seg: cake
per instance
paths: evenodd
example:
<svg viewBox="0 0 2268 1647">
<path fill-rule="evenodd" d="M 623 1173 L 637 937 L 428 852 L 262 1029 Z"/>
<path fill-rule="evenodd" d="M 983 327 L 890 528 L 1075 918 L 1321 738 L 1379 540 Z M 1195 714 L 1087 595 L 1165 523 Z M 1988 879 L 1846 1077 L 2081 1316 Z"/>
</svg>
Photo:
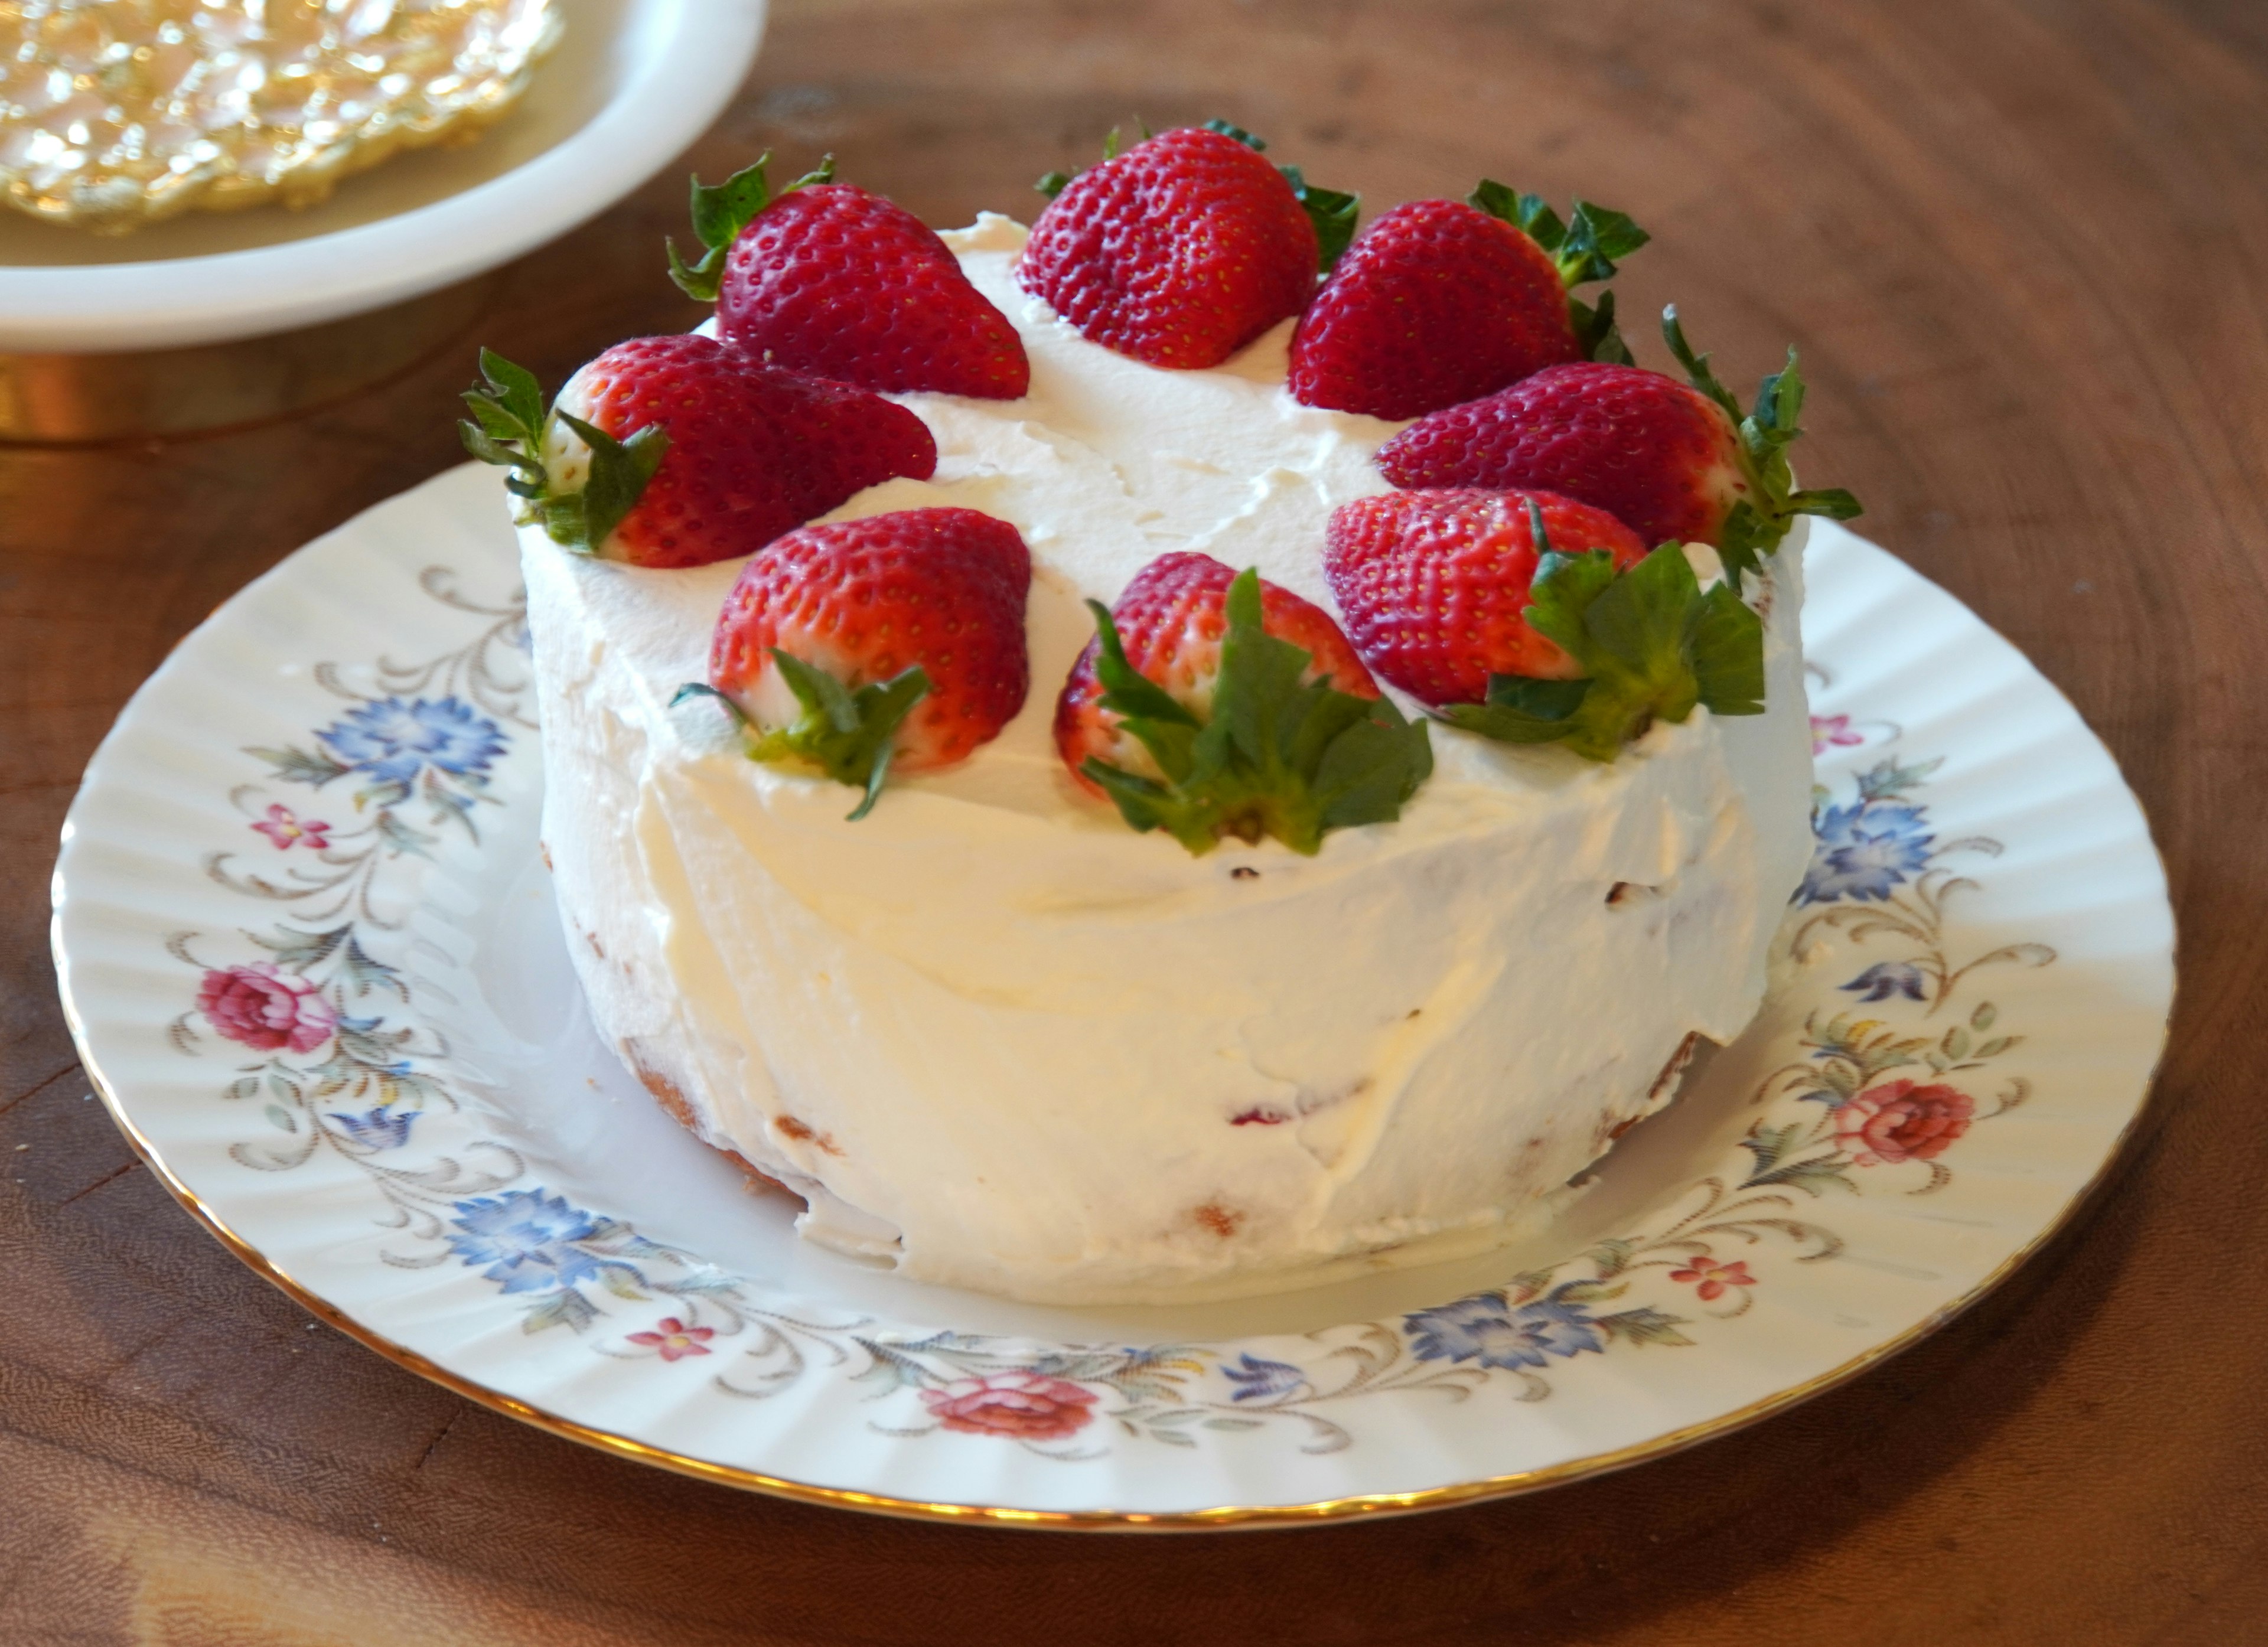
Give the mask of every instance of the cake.
<svg viewBox="0 0 2268 1647">
<path fill-rule="evenodd" d="M 803 1201 L 802 1235 L 917 1280 L 1066 1304 L 1230 1296 L 1483 1248 L 1523 1228 L 1636 1121 L 1670 1100 L 1690 1049 L 1737 1036 L 1761 1003 L 1768 945 L 1808 858 L 1810 750 L 1800 640 L 1802 504 L 1772 554 L 1732 531 L 1648 558 L 1720 618 L 1740 593 L 1762 702 L 1638 713 L 1625 741 L 1586 757 L 1541 719 L 1563 680 L 1522 681 L 1450 705 L 1397 686 L 1407 634 L 1343 607 L 1349 513 L 1402 496 L 1380 465 L 1473 460 L 1458 431 L 1295 400 L 1300 319 L 1279 317 L 1209 364 L 1153 364 L 1035 288 L 1029 231 L 989 212 L 939 245 L 1012 335 L 1028 375 L 976 394 L 876 386 L 934 439 L 934 469 L 910 457 L 783 537 L 768 518 L 743 554 L 693 564 L 563 550 L 641 541 L 580 514 L 564 533 L 536 494 L 586 485 L 590 463 L 644 461 L 621 413 L 581 379 L 497 460 L 519 462 L 522 545 L 547 772 L 541 838 L 593 1022 L 626 1065 L 680 1122 Z M 1302 849 L 1232 827 L 1191 844 L 1135 827 L 1065 756 L 1062 705 L 1094 662 L 1101 612 L 1166 556 L 1208 557 L 1347 627 L 1378 674 L 1347 715 L 1429 746 L 1431 773 Z M 793 544 L 848 541 L 846 522 L 948 521 L 942 509 L 1007 523 L 1028 552 L 1027 695 L 971 754 L 925 769 L 909 756 L 848 820 L 851 792 L 801 761 L 748 758 L 770 712 L 709 691 L 720 609 Z"/>
</svg>

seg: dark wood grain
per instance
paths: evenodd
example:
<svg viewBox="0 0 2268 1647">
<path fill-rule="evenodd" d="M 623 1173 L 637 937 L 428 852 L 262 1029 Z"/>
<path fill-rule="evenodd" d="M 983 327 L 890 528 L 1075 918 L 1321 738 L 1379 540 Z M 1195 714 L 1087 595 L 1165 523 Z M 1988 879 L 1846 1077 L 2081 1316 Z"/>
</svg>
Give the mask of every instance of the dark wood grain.
<svg viewBox="0 0 2268 1647">
<path fill-rule="evenodd" d="M 1032 207 L 1031 177 L 1082 158 L 1114 121 L 1230 116 L 1373 204 L 1464 187 L 1482 171 L 1562 197 L 1578 191 L 1628 208 L 1657 233 L 1624 292 L 1641 313 L 1668 295 L 1743 380 L 1798 342 L 1815 386 L 1807 472 L 1860 491 L 1870 531 L 2017 641 L 2103 733 L 2144 799 L 2171 868 L 2183 935 L 2176 1033 L 2145 1132 L 2093 1214 L 1970 1318 L 1857 1383 L 1758 1429 L 1618 1477 L 1400 1523 L 1165 1540 L 1049 1536 L 886 1522 L 764 1500 L 614 1461 L 477 1409 L 318 1327 L 194 1229 L 90 1101 L 53 996 L 44 910 L 55 832 L 85 760 L 133 687 L 214 605 L 306 540 L 457 459 L 449 422 L 474 339 L 364 396 L 279 426 L 167 444 L 0 457 L 0 1643 L 33 1644 L 1121 1643 L 2183 1643 L 2268 1642 L 2268 1133 L 2257 1090 L 2268 930 L 2268 759 L 2259 670 L 2268 643 L 2268 18 L 2256 0 L 1830 0 L 1608 4 L 1161 0 L 806 0 L 784 5 L 754 84 L 690 158 L 713 176 L 768 143 L 798 162 L 824 150 L 934 223 Z M 609 341 L 693 318 L 656 272 L 683 187 L 681 169 L 507 275 L 480 335 L 553 379 Z"/>
</svg>

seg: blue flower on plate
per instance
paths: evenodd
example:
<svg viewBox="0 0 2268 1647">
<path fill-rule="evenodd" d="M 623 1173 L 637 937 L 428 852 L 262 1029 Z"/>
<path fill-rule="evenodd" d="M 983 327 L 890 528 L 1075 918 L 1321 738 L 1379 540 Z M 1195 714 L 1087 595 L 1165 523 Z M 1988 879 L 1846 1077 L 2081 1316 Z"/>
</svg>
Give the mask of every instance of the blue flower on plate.
<svg viewBox="0 0 2268 1647">
<path fill-rule="evenodd" d="M 1898 995 L 1919 1003 L 1926 999 L 1926 979 L 1919 968 L 1911 963 L 1891 961 L 1873 965 L 1852 981 L 1839 987 L 1844 991 L 1859 993 L 1863 1003 L 1877 1003 Z"/>
<path fill-rule="evenodd" d="M 1241 1354 L 1239 1366 L 1222 1366 L 1223 1376 L 1238 1387 L 1231 1398 L 1234 1401 L 1267 1399 L 1285 1394 L 1300 1386 L 1307 1377 L 1296 1365 L 1263 1358 L 1245 1352 Z"/>
<path fill-rule="evenodd" d="M 397 696 L 360 705 L 314 735 L 350 769 L 362 771 L 382 782 L 409 783 L 427 766 L 460 777 L 482 773 L 506 746 L 497 725 L 454 697 L 407 702 Z"/>
<path fill-rule="evenodd" d="M 1577 1305 L 1565 1301 L 1557 1293 L 1515 1308 L 1502 1293 L 1484 1293 L 1405 1316 L 1404 1327 L 1410 1335 L 1412 1351 L 1419 1360 L 1477 1361 L 1484 1368 L 1544 1367 L 1550 1356 L 1571 1357 L 1586 1350 L 1604 1353 L 1605 1341 L 1593 1319 Z"/>
<path fill-rule="evenodd" d="M 1927 867 L 1933 842 L 1923 806 L 1902 803 L 1864 799 L 1849 806 L 1829 806 L 1815 819 L 1815 851 L 1796 897 L 1801 903 L 1813 904 L 1851 899 L 1863 901 L 1888 899 L 1893 888 Z"/>
<path fill-rule="evenodd" d="M 334 1112 L 329 1118 L 338 1123 L 354 1142 L 375 1150 L 399 1148 L 408 1143 L 412 1124 L 420 1113 L 414 1110 L 379 1107 L 359 1115 Z"/>
<path fill-rule="evenodd" d="M 483 1274 L 508 1293 L 569 1287 L 600 1275 L 599 1260 L 572 1244 L 600 1233 L 596 1217 L 538 1188 L 456 1202 L 453 1228 L 463 1232 L 446 1239 L 467 1265 L 489 1267 Z"/>
</svg>

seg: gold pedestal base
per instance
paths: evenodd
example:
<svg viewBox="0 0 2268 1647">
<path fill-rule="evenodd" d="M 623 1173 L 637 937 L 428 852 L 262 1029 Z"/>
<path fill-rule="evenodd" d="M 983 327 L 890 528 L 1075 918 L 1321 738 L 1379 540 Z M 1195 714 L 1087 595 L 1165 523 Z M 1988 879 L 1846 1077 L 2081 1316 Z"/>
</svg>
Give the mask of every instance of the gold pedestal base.
<svg viewBox="0 0 2268 1647">
<path fill-rule="evenodd" d="M 189 349 L 119 355 L 0 354 L 0 444 L 81 444 L 209 431 L 268 422 L 341 399 L 401 372 L 468 335 L 488 307 L 497 283 L 493 277 L 472 281 L 386 309 L 294 332 Z"/>
</svg>

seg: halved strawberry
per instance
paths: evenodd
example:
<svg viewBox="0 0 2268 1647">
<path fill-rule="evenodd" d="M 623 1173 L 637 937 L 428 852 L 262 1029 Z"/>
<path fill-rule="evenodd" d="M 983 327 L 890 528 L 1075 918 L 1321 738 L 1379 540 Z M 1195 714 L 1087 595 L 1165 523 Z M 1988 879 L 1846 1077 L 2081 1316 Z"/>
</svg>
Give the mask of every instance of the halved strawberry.
<svg viewBox="0 0 2268 1647">
<path fill-rule="evenodd" d="M 897 475 L 926 480 L 936 469 L 936 443 L 917 415 L 865 391 L 779 371 L 708 338 L 686 335 L 631 340 L 608 349 L 573 375 L 547 415 L 535 377 L 485 349 L 482 354 L 482 383 L 464 395 L 477 421 L 460 424 L 473 455 L 512 469 L 507 486 L 523 502 L 522 524 L 541 524 L 554 540 L 571 550 L 648 567 L 686 568 L 747 555 L 869 487 Z"/>
<path fill-rule="evenodd" d="M 1569 553 L 1603 549 L 1619 570 L 1644 559 L 1646 546 L 1626 526 L 1604 511 L 1550 492 L 1454 489 L 1402 492 L 1359 498 L 1336 509 L 1329 521 L 1323 567 L 1356 650 L 1381 676 L 1430 705 L 1484 702 L 1491 674 L 1565 680 L 1583 673 L 1568 653 L 1524 621 L 1542 552 L 1529 509 L 1539 511 L 1550 544 Z"/>
<path fill-rule="evenodd" d="M 1589 358 L 1629 359 L 1614 323 L 1610 292 L 1593 309 L 1569 296 L 1574 286 L 1613 276 L 1615 261 L 1650 238 L 1624 215 L 1579 201 L 1567 224 L 1540 200 L 1484 180 L 1466 202 L 1422 200 L 1398 206 L 1380 217 L 1360 236 L 1302 316 L 1292 344 L 1289 386 L 1295 400 L 1314 406 L 1403 420 L 1485 395 L 1550 366 Z"/>
<path fill-rule="evenodd" d="M 1058 699 L 1054 728 L 1060 755 L 1084 788 L 1109 798 L 1138 832 L 1163 827 L 1197 856 L 1229 835 L 1253 843 L 1270 835 L 1300 853 L 1314 854 L 1328 829 L 1393 820 L 1432 768 L 1425 726 L 1410 724 L 1378 687 L 1329 614 L 1294 594 L 1198 553 L 1161 555 L 1130 583 L 1114 610 L 1090 600 L 1099 631 L 1075 665 Z"/>
<path fill-rule="evenodd" d="M 770 364 L 887 393 L 932 392 L 1012 401 L 1028 391 L 1029 367 L 1022 342 L 1005 316 L 974 287 L 939 237 L 910 213 L 878 194 L 832 181 L 832 159 L 773 197 L 765 180 L 766 155 L 719 186 L 693 185 L 693 217 L 706 254 L 688 266 L 671 244 L 672 278 L 692 298 L 717 304 L 719 335 Z"/>
<path fill-rule="evenodd" d="M 1793 349 L 1783 371 L 1764 379 L 1753 415 L 1744 415 L 1738 401 L 1687 344 L 1674 307 L 1664 312 L 1664 337 L 1691 379 L 1690 386 L 1665 375 L 1624 364 L 1585 363 L 1551 367 L 1484 400 L 1432 413 L 1386 443 L 1376 457 L 1381 474 L 1399 488 L 1523 487 L 1554 490 L 1614 513 L 1647 542 L 1692 541 L 1713 545 L 1737 577 L 1776 548 L 1798 513 L 1852 518 L 1861 507 L 1845 489 L 1794 489 L 1786 450 L 1797 437 L 1804 390 Z"/>
<path fill-rule="evenodd" d="M 1021 708 L 1029 686 L 1024 612 L 1032 573 L 1028 550 L 1013 525 L 968 509 L 929 507 L 805 527 L 782 537 L 745 569 L 722 607 L 712 638 L 709 680 L 680 690 L 724 698 L 748 729 L 751 758 L 803 766 L 865 791 L 852 820 L 872 808 L 889 770 L 924 771 L 956 763 L 997 735 Z"/>
<path fill-rule="evenodd" d="M 1149 364 L 1189 370 L 1216 365 L 1308 302 L 1325 258 L 1315 223 L 1352 228 L 1354 197 L 1311 187 L 1289 169 L 1280 171 L 1260 157 L 1258 140 L 1217 121 L 1211 128 L 1174 129 L 1158 135 L 1064 182 L 1037 221 L 1017 264 L 1017 280 L 1092 341 Z"/>
</svg>

